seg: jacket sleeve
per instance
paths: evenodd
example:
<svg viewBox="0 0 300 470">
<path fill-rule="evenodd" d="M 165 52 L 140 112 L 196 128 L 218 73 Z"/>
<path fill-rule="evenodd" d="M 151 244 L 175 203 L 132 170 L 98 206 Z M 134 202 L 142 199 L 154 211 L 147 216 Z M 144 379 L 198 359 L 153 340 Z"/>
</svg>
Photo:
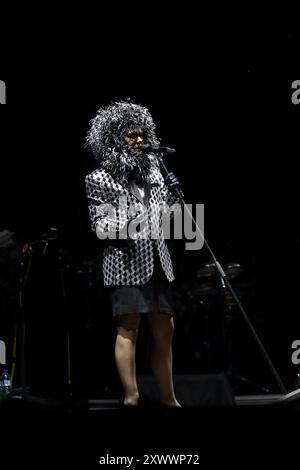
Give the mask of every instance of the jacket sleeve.
<svg viewBox="0 0 300 470">
<path fill-rule="evenodd" d="M 172 215 L 170 217 L 176 216 L 181 210 L 181 200 L 176 196 L 169 189 L 165 183 L 164 178 L 161 172 L 160 167 L 158 161 L 155 157 L 152 161 L 153 167 L 155 170 L 157 176 L 160 183 L 161 189 L 162 201 L 165 207 L 164 213 Z"/>
<path fill-rule="evenodd" d="M 179 205 L 181 205 L 181 200 L 167 188 L 166 184 L 165 186 L 166 198 L 166 202 L 170 207 L 174 205 L 174 204 Z"/>
<path fill-rule="evenodd" d="M 182 210 L 182 206 L 181 201 L 167 186 L 164 181 L 163 177 L 161 176 L 163 184 L 162 187 L 162 196 L 165 208 L 164 213 L 171 216 L 171 218 L 175 217 L 180 214 Z"/>
<path fill-rule="evenodd" d="M 86 176 L 85 180 L 86 188 L 86 192 L 88 203 L 89 214 L 92 230 L 96 233 L 99 238 L 104 239 L 117 237 L 120 232 L 126 228 L 127 222 L 126 207 L 119 204 L 119 200 L 113 202 L 109 200 L 107 186 L 92 174 Z"/>
</svg>

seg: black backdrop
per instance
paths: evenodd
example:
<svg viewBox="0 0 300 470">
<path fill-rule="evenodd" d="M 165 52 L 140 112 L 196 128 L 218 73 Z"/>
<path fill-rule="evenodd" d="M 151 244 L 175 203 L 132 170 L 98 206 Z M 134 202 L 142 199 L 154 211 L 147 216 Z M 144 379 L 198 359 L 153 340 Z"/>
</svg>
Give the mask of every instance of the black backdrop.
<svg viewBox="0 0 300 470">
<path fill-rule="evenodd" d="M 150 108 L 164 144 L 177 148 L 177 155 L 168 161 L 168 166 L 179 176 L 188 202 L 205 204 L 205 234 L 221 263 L 238 262 L 244 266 L 244 280 L 248 287 L 245 300 L 248 313 L 286 384 L 290 387 L 297 371 L 291 360 L 291 343 L 298 337 L 298 282 L 297 261 L 299 257 L 297 138 L 300 108 L 291 103 L 291 83 L 298 78 L 295 64 L 297 37 L 294 33 L 261 34 L 249 33 L 224 43 L 216 37 L 204 43 L 168 39 L 164 44 L 140 45 L 128 41 L 123 52 L 109 49 L 99 37 L 99 50 L 75 43 L 62 49 L 49 43 L 37 53 L 34 48 L 25 52 L 21 45 L 1 78 L 7 83 L 7 106 L 1 106 L 1 227 L 11 229 L 20 243 L 37 239 L 50 227 L 58 227 L 59 239 L 32 268 L 31 288 L 28 292 L 28 339 L 29 374 L 32 385 L 49 392 L 55 373 L 63 388 L 66 375 L 65 331 L 68 323 L 71 331 L 73 386 L 78 393 L 96 393 L 117 382 L 113 362 L 113 327 L 106 295 L 102 288 L 99 268 L 99 243 L 90 231 L 85 196 L 84 175 L 96 166 L 89 153 L 83 146 L 89 119 L 93 117 L 98 107 L 116 99 L 127 97 Z M 203 343 L 203 328 L 193 305 L 183 295 L 178 300 L 178 332 L 175 341 L 175 371 L 197 373 L 221 368 L 219 346 L 216 346 L 215 319 L 209 320 L 208 326 L 211 348 L 199 363 L 194 356 L 197 340 Z M 266 385 L 272 382 L 242 321 L 236 318 L 234 326 L 235 361 L 240 372 Z M 195 285 L 197 268 L 210 259 L 205 251 L 185 253 L 181 242 L 173 245 L 178 292 L 184 284 Z M 59 272 L 55 264 L 62 252 L 66 268 L 67 306 L 61 298 Z M 183 329 L 194 344 L 194 351 L 188 351 Z M 147 339 L 140 346 L 147 358 Z M 147 370 L 147 361 L 142 359 L 139 368 Z M 36 276 L 40 283 L 33 284 Z"/>
</svg>

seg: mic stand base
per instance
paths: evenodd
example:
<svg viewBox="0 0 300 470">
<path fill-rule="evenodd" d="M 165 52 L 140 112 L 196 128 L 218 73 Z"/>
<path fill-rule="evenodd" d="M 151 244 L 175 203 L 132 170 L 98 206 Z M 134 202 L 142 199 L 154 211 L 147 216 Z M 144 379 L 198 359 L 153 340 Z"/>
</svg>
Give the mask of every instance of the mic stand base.
<svg viewBox="0 0 300 470">
<path fill-rule="evenodd" d="M 247 378 L 247 377 L 239 375 L 238 373 L 232 370 L 226 371 L 225 369 L 224 374 L 226 376 L 230 383 L 235 394 L 241 387 L 248 387 L 247 392 L 248 394 L 248 389 L 254 390 L 254 391 L 263 393 L 268 394 L 272 391 L 269 389 L 254 382 Z"/>
</svg>

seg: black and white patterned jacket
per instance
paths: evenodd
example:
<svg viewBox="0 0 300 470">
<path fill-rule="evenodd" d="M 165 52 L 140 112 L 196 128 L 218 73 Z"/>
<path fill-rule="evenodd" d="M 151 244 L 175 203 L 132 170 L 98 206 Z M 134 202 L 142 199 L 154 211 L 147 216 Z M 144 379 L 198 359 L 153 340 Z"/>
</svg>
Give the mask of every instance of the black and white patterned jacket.
<svg viewBox="0 0 300 470">
<path fill-rule="evenodd" d="M 139 226 L 130 245 L 130 250 L 108 240 L 107 245 L 103 253 L 103 265 L 104 285 L 142 285 L 148 282 L 153 272 L 154 266 L 154 252 L 156 248 L 164 273 L 170 283 L 175 279 L 169 251 L 162 230 L 162 216 L 170 214 L 169 207 L 179 202 L 166 186 L 155 157 L 154 156 L 150 176 L 150 183 L 145 189 L 145 196 L 143 200 L 138 193 L 124 186 L 104 169 L 100 168 L 87 175 L 85 180 L 91 224 L 98 237 L 102 238 L 109 233 L 125 234 L 129 223 L 133 228 Z"/>
</svg>

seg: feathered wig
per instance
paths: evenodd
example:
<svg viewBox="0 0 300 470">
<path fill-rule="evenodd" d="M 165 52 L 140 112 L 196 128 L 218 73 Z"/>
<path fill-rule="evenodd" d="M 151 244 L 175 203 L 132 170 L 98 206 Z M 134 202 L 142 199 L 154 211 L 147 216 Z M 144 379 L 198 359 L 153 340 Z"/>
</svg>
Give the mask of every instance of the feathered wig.
<svg viewBox="0 0 300 470">
<path fill-rule="evenodd" d="M 144 133 L 144 143 L 152 146 L 159 144 L 159 140 L 155 133 L 155 125 L 148 109 L 128 101 L 124 101 L 112 103 L 109 107 L 99 109 L 96 116 L 90 122 L 90 127 L 86 139 L 86 145 L 90 146 L 94 156 L 100 163 L 100 165 L 124 183 L 128 183 L 132 180 L 142 183 L 147 180 L 151 165 L 151 155 L 141 154 L 133 150 L 131 146 L 124 141 L 124 135 L 132 128 L 139 127 L 143 129 Z"/>
</svg>

